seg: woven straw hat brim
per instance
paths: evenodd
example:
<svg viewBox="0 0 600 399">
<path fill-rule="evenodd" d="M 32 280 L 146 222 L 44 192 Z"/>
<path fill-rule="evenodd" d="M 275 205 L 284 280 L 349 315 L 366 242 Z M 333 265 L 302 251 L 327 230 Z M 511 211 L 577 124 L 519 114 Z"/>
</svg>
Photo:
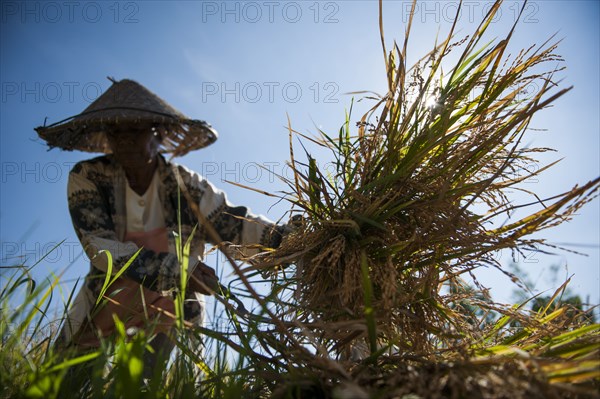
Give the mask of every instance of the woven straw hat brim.
<svg viewBox="0 0 600 399">
<path fill-rule="evenodd" d="M 174 156 L 181 156 L 191 151 L 205 147 L 216 141 L 218 134 L 207 122 L 188 118 L 137 82 L 130 80 L 122 80 L 114 83 L 111 87 L 81 113 L 77 115 L 47 126 L 41 126 L 35 129 L 39 136 L 46 141 L 50 148 L 56 147 L 65 150 L 77 150 L 89 152 L 111 153 L 107 133 L 116 125 L 134 125 L 138 124 L 149 125 L 160 125 L 163 138 L 161 152 L 168 153 Z"/>
</svg>

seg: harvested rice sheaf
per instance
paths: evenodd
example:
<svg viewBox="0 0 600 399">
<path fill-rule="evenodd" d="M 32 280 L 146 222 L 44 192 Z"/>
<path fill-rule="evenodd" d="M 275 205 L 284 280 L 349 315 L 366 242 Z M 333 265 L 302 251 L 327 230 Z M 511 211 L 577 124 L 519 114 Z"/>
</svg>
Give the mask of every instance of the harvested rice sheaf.
<svg viewBox="0 0 600 399">
<path fill-rule="evenodd" d="M 593 332 L 581 330 L 579 321 L 560 322 L 549 309 L 537 314 L 493 303 L 484 290 L 465 291 L 464 275 L 476 280 L 471 272 L 480 267 L 494 267 L 516 280 L 497 260 L 498 250 L 535 251 L 549 244 L 530 235 L 569 220 L 580 208 L 598 196 L 599 178 L 543 201 L 532 192 L 532 205 L 514 205 L 509 197 L 510 190 L 519 190 L 519 183 L 553 165 L 538 167 L 535 155 L 548 149 L 530 148 L 523 144 L 532 117 L 571 89 L 560 89 L 553 79 L 562 60 L 556 53 L 557 46 L 548 42 L 510 56 L 506 50 L 514 29 L 504 39 L 484 45 L 480 42 L 500 6 L 498 0 L 472 36 L 456 41 L 453 32 L 410 69 L 406 64 L 408 29 L 404 48 L 395 44 L 388 53 L 383 36 L 388 93 L 375 99 L 375 105 L 352 127 L 349 114 L 337 137 L 320 131 L 320 137 L 307 139 L 330 150 L 335 170 L 322 170 L 306 149 L 307 164 L 296 160 L 292 144 L 293 135 L 307 137 L 290 129 L 291 166 L 296 175 L 288 183 L 292 191 L 287 198 L 304 217 L 304 223 L 257 267 L 272 271 L 272 265 L 295 263 L 297 273 L 290 279 L 286 273 L 279 274 L 280 283 L 293 282 L 297 302 L 291 305 L 296 322 L 317 339 L 321 346 L 347 360 L 385 355 L 411 355 L 425 361 L 444 363 L 457 355 L 467 359 L 488 348 L 515 345 L 526 354 L 525 345 L 538 345 L 532 336 L 549 343 L 566 331 L 580 331 L 586 340 L 587 355 L 598 354 L 598 327 Z M 469 374 L 468 382 L 457 370 L 444 376 L 437 375 L 440 393 L 449 386 L 453 395 L 464 398 L 481 391 L 480 397 L 513 397 L 495 380 L 513 375 L 498 365 Z M 536 373 L 548 373 L 528 362 L 527 372 L 514 374 L 537 382 Z M 530 83 L 541 89 L 526 99 L 520 93 Z M 586 376 L 593 380 L 600 376 L 599 364 Z M 509 326 L 521 328 L 516 335 L 506 336 Z M 457 60 L 448 66 L 450 52 L 459 52 Z M 573 360 L 572 356 L 555 360 L 557 365 Z M 485 322 L 490 314 L 500 315 L 495 322 Z M 532 392 L 530 397 L 544 397 L 546 391 Z M 515 219 L 514 211 L 529 212 Z"/>
<path fill-rule="evenodd" d="M 333 322 L 366 319 L 377 328 L 370 331 L 372 348 L 375 340 L 383 340 L 405 349 L 432 353 L 441 348 L 451 346 L 457 337 L 472 335 L 479 328 L 464 315 L 452 310 L 459 297 L 447 287 L 461 283 L 460 276 L 482 266 L 495 266 L 507 274 L 496 259 L 498 251 L 505 249 L 516 251 L 536 249 L 545 242 L 526 238 L 531 234 L 568 220 L 576 210 L 596 196 L 599 185 L 598 179 L 545 201 L 543 208 L 517 220 L 510 220 L 511 212 L 516 208 L 506 194 L 534 170 L 542 171 L 546 168 L 532 167 L 534 154 L 546 149 L 528 148 L 521 143 L 533 115 L 567 92 L 552 82 L 557 62 L 556 45 L 546 44 L 523 51 L 511 59 L 505 52 L 513 31 L 504 40 L 486 45 L 478 43 L 500 5 L 498 1 L 471 39 L 453 42 L 452 33 L 412 68 L 407 69 L 405 51 L 396 46 L 388 53 L 384 48 L 389 90 L 359 122 L 355 130 L 350 125 L 350 115 L 336 138 L 323 133 L 313 142 L 330 150 L 335 161 L 335 172 L 321 170 L 307 151 L 308 165 L 295 161 L 293 151 L 291 164 L 295 173 L 290 201 L 306 216 L 305 224 L 269 256 L 271 265 L 284 258 L 296 263 L 299 306 L 306 320 Z M 516 100 L 521 88 L 533 82 L 541 89 L 529 98 Z M 448 53 L 462 50 L 456 65 L 445 65 Z M 498 226 L 498 216 L 509 217 L 508 223 Z M 435 93 L 435 103 L 431 106 L 431 93 Z"/>
</svg>

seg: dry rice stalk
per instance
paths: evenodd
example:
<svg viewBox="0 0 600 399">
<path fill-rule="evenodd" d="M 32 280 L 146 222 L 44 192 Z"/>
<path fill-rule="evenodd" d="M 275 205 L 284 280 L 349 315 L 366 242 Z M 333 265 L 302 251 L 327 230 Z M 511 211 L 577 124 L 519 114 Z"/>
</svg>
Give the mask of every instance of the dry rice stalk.
<svg viewBox="0 0 600 399">
<path fill-rule="evenodd" d="M 538 72 L 541 67 L 561 59 L 554 53 L 556 45 L 545 45 L 524 50 L 511 60 L 503 55 L 513 30 L 504 40 L 477 50 L 476 46 L 499 6 L 498 2 L 470 40 L 453 43 L 451 35 L 410 70 L 404 65 L 406 47 L 401 52 L 397 46 L 385 57 L 390 90 L 360 121 L 357 135 L 352 136 L 348 117 L 336 140 L 321 131 L 321 137 L 312 141 L 330 149 L 336 161 L 337 173 L 327 177 L 309 153 L 306 173 L 298 161 L 292 163 L 296 175 L 290 183 L 292 202 L 306 213 L 307 223 L 269 256 L 268 263 L 277 263 L 276 258 L 297 259 L 299 306 L 306 322 L 318 320 L 333 322 L 371 317 L 371 343 L 382 340 L 406 351 L 433 353 L 452 344 L 454 337 L 474 334 L 466 316 L 452 311 L 447 305 L 460 299 L 442 290 L 445 285 L 480 266 L 501 267 L 493 255 L 501 249 L 535 248 L 542 240 L 528 240 L 526 236 L 569 219 L 580 207 L 596 196 L 599 179 L 543 202 L 544 208 L 521 219 L 497 228 L 491 224 L 499 214 L 507 214 L 514 208 L 505 192 L 520 183 L 524 170 L 532 170 L 533 154 L 546 150 L 525 148 L 520 144 L 533 115 L 550 104 L 569 89 L 557 90 L 552 80 L 554 70 Z M 442 65 L 449 51 L 464 50 L 457 64 L 448 68 L 449 76 L 440 76 Z M 540 83 L 542 89 L 530 99 L 516 100 L 520 88 L 532 82 Z M 487 205 L 487 212 L 475 211 Z"/>
<path fill-rule="evenodd" d="M 445 389 L 457 396 L 510 397 L 496 381 L 505 375 L 509 363 L 497 363 L 474 374 L 469 360 L 489 352 L 502 353 L 510 345 L 512 355 L 524 353 L 531 357 L 510 363 L 521 368 L 513 374 L 538 382 L 538 373 L 552 379 L 553 366 L 564 371 L 555 381 L 572 380 L 564 361 L 574 361 L 575 352 L 547 367 L 530 359 L 549 352 L 536 352 L 541 340 L 550 345 L 568 328 L 578 331 L 587 355 L 598 353 L 598 330 L 582 330 L 574 320 L 560 324 L 558 314 L 533 315 L 492 303 L 482 291 L 480 301 L 461 289 L 461 276 L 483 266 L 495 267 L 509 275 L 495 258 L 499 250 L 536 250 L 545 240 L 528 238 L 531 234 L 567 221 L 584 205 L 598 196 L 600 178 L 543 201 L 534 194 L 532 204 L 513 205 L 508 195 L 521 181 L 544 171 L 547 167 L 533 168 L 535 154 L 548 149 L 525 147 L 522 142 L 533 116 L 570 90 L 558 88 L 553 79 L 560 57 L 555 54 L 556 45 L 546 43 L 522 51 L 513 58 L 505 54 L 514 26 L 504 40 L 481 46 L 480 41 L 502 2 L 497 0 L 472 37 L 454 42 L 453 32 L 412 68 L 405 65 L 409 28 L 403 49 L 394 44 L 392 51 L 384 52 L 389 89 L 352 130 L 349 114 L 337 137 L 323 133 L 310 141 L 331 150 L 337 171 L 321 171 L 308 151 L 306 165 L 299 162 L 291 144 L 294 179 L 287 182 L 290 188 L 289 201 L 306 216 L 304 224 L 286 238 L 280 248 L 253 262 L 264 272 L 279 270 L 274 265 L 296 263 L 296 275 L 276 274 L 275 288 L 296 290 L 297 303 L 285 303 L 280 318 L 294 314 L 290 329 L 298 332 L 309 331 L 329 352 L 351 361 L 355 348 L 366 347 L 358 358 L 380 359 L 379 355 L 416 359 L 430 368 L 441 361 L 460 361 L 466 364 L 447 373 L 434 370 L 423 378 L 435 376 L 441 398 Z M 393 369 L 400 373 L 394 383 L 414 387 L 423 382 L 415 378 L 410 385 L 411 365 Z M 598 378 L 600 365 L 581 363 L 582 370 L 593 369 L 581 379 Z M 540 92 L 522 100 L 521 89 L 534 82 Z M 514 209 L 532 207 L 529 214 L 515 221 L 511 216 Z M 485 317 L 493 311 L 503 316 L 495 323 L 485 324 Z M 449 52 L 461 51 L 458 62 L 446 66 Z M 540 398 L 549 391 L 537 391 L 535 384 L 523 391 Z M 406 392 L 437 398 L 417 389 L 407 388 Z M 406 391 L 392 389 L 390 397 L 402 396 Z M 508 217 L 508 222 L 498 226 L 498 217 Z M 512 324 L 522 329 L 513 335 Z M 470 307 L 484 313 L 479 317 Z"/>
</svg>

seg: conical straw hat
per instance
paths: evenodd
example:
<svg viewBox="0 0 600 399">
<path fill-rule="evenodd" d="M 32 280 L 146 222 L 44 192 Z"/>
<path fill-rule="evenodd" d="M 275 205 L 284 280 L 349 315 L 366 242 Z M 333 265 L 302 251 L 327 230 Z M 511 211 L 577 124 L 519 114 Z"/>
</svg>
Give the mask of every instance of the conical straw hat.
<svg viewBox="0 0 600 399">
<path fill-rule="evenodd" d="M 77 150 L 89 152 L 111 153 L 106 133 L 112 129 L 115 124 L 154 124 L 162 127 L 163 138 L 160 151 L 177 156 L 181 156 L 191 151 L 205 147 L 216 141 L 218 134 L 207 122 L 188 118 L 142 85 L 132 80 L 126 79 L 115 81 L 111 79 L 113 83 L 111 87 L 91 104 L 81 113 L 50 125 L 34 128 L 39 136 L 46 141 L 50 148 L 57 147 L 66 150 Z"/>
</svg>

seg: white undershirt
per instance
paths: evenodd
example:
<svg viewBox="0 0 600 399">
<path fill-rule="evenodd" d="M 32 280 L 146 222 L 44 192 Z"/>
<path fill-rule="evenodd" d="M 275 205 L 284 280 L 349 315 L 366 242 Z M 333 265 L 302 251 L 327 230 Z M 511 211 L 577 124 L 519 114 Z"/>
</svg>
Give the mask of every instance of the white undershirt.
<svg viewBox="0 0 600 399">
<path fill-rule="evenodd" d="M 126 192 L 126 231 L 131 232 L 136 232 L 151 231 L 165 226 L 163 211 L 158 192 L 158 174 L 156 170 L 149 186 L 144 194 L 140 196 L 127 183 Z"/>
</svg>

